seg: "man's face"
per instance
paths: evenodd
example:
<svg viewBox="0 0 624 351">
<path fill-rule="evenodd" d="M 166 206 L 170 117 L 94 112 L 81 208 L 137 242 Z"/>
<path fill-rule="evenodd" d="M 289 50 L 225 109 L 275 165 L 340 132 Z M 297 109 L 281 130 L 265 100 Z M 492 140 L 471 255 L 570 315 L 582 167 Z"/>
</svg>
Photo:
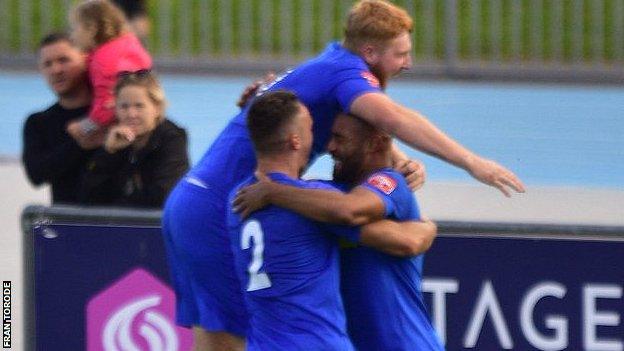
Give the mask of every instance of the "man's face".
<svg viewBox="0 0 624 351">
<path fill-rule="evenodd" d="M 412 49 L 410 33 L 406 32 L 389 41 L 388 44 L 382 47 L 373 47 L 373 52 L 367 60 L 367 62 L 375 75 L 383 82 L 385 82 L 391 78 L 396 76 L 403 71 L 411 68 L 412 64 L 411 53 Z"/>
<path fill-rule="evenodd" d="M 332 128 L 332 135 L 327 147 L 328 151 L 332 156 L 334 161 L 333 176 L 333 180 L 339 182 L 352 185 L 359 181 L 364 171 L 365 151 L 365 141 L 358 123 L 353 117 L 342 115 L 338 115 Z"/>
<path fill-rule="evenodd" d="M 86 78 L 86 65 L 85 56 L 80 50 L 73 46 L 67 41 L 63 40 L 45 46 L 40 49 L 40 53 L 39 66 L 50 87 L 57 95 L 62 96 L 70 94 L 77 89 L 82 88 Z"/>
</svg>

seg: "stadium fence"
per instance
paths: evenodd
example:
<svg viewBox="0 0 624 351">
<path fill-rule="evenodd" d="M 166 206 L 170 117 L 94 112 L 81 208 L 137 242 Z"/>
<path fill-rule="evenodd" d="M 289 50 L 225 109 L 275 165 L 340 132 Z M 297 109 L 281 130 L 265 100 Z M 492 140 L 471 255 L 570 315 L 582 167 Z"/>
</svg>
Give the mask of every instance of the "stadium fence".
<svg viewBox="0 0 624 351">
<path fill-rule="evenodd" d="M 395 0 L 414 17 L 414 49 L 415 67 L 408 76 L 433 76 L 458 78 L 529 79 L 623 82 L 624 74 L 624 0 Z M 320 51 L 329 40 L 341 38 L 343 21 L 353 0 L 152 0 L 148 2 L 152 28 L 147 44 L 162 68 L 212 72 L 231 71 L 259 71 L 284 67 Z M 32 61 L 36 44 L 44 33 L 67 26 L 67 11 L 76 0 L 0 0 L 0 58 L 3 65 L 17 65 Z"/>
</svg>

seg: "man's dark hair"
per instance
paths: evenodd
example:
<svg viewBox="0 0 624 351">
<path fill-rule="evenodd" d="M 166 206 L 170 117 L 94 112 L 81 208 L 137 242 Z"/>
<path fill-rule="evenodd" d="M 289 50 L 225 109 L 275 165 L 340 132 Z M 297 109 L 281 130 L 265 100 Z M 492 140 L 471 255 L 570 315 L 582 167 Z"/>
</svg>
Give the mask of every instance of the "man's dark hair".
<svg viewBox="0 0 624 351">
<path fill-rule="evenodd" d="M 299 111 L 299 101 L 297 97 L 293 92 L 282 90 L 272 92 L 268 92 L 254 100 L 249 110 L 247 118 L 247 123 L 251 138 L 257 153 L 268 154 L 281 151 L 286 137 L 285 133 L 288 126 Z"/>
<path fill-rule="evenodd" d="M 360 134 L 365 134 L 367 137 L 374 134 L 374 133 L 378 132 L 379 129 L 374 126 L 367 121 L 353 114 L 347 113 L 346 116 L 350 117 L 354 120 L 356 121 L 359 126 L 360 130 Z"/>
<path fill-rule="evenodd" d="M 68 33 L 64 31 L 60 31 L 58 32 L 54 32 L 50 33 L 43 37 L 39 43 L 38 49 L 40 50 L 41 49 L 46 46 L 54 44 L 58 42 L 66 41 L 73 45 L 73 43 Z"/>
</svg>

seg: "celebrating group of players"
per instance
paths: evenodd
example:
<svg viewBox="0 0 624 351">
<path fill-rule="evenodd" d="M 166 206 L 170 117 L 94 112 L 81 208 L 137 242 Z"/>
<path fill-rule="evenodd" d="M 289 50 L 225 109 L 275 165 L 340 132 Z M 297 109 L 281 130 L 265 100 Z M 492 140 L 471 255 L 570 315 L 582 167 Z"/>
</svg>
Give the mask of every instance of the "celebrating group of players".
<svg viewBox="0 0 624 351">
<path fill-rule="evenodd" d="M 422 217 L 412 193 L 423 177 L 417 162 L 409 161 L 392 143 L 392 136 L 423 152 L 429 153 L 465 170 L 479 180 L 509 194 L 511 190 L 524 191 L 522 183 L 511 171 L 466 149 L 440 131 L 422 115 L 396 103 L 383 93 L 389 79 L 411 66 L 411 17 L 402 9 L 384 0 L 359 0 L 348 14 L 344 42 L 330 43 L 323 53 L 265 84 L 217 138 L 199 163 L 179 182 L 165 203 L 163 229 L 177 300 L 177 324 L 194 328 L 196 350 L 397 350 L 440 350 L 444 349 L 428 318 L 420 287 L 424 252 L 431 246 L 437 226 Z M 300 180 L 301 173 L 315 158 L 328 151 L 334 158 L 334 178 L 332 182 Z"/>
</svg>

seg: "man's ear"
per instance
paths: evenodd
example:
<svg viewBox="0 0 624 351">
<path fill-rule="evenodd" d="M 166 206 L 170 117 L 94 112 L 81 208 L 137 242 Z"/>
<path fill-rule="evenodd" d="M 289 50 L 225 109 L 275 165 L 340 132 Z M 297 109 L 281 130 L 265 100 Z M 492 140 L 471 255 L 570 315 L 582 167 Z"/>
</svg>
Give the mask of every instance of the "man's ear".
<svg viewBox="0 0 624 351">
<path fill-rule="evenodd" d="M 378 53 L 376 47 L 372 44 L 367 43 L 362 46 L 360 52 L 366 63 L 370 65 L 371 64 L 375 64 L 378 60 Z"/>
<path fill-rule="evenodd" d="M 290 148 L 293 150 L 298 150 L 300 149 L 302 145 L 301 143 L 301 139 L 299 135 L 295 133 L 293 133 L 289 135 L 288 139 Z"/>
<path fill-rule="evenodd" d="M 367 146 L 367 151 L 374 153 L 385 151 L 391 146 L 391 142 L 390 138 L 387 134 L 381 133 L 375 133 L 368 139 Z"/>
</svg>

